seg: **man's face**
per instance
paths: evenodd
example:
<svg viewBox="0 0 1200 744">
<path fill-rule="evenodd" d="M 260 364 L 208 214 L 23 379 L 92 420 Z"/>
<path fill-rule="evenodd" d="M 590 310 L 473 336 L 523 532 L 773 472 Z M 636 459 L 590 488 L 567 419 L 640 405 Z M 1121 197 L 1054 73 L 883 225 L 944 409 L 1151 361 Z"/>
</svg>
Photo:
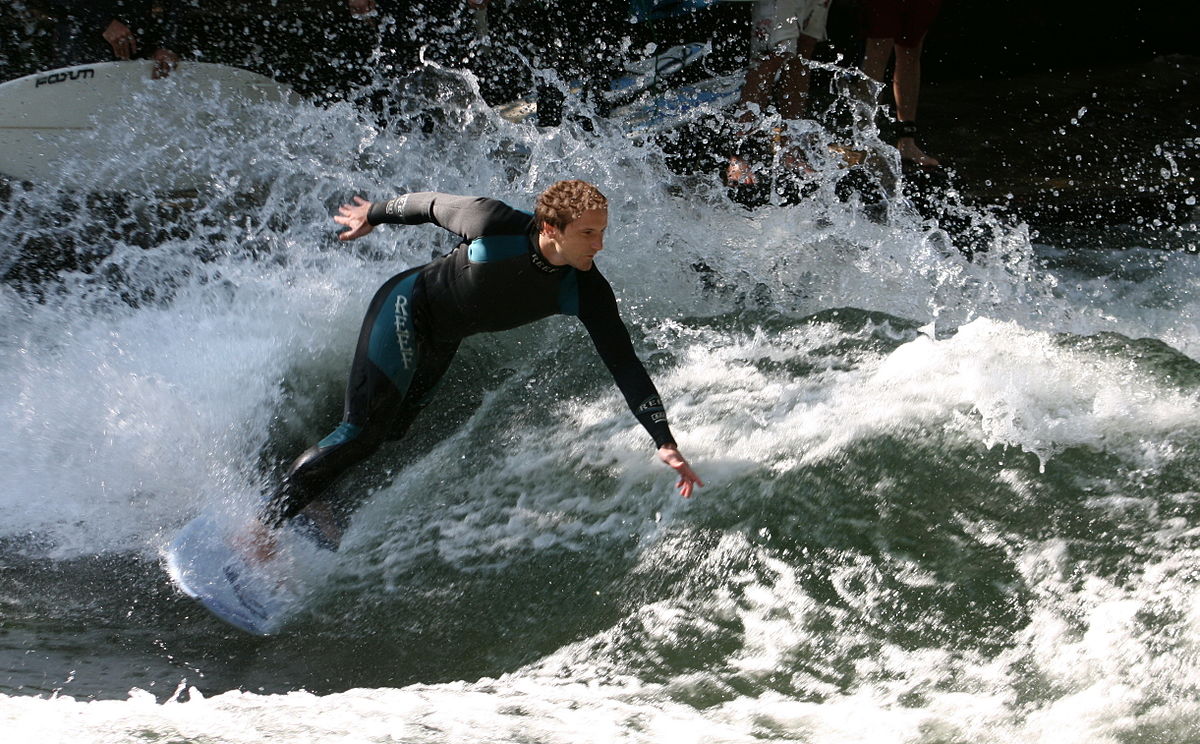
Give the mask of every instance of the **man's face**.
<svg viewBox="0 0 1200 744">
<path fill-rule="evenodd" d="M 607 209 L 593 209 L 586 211 L 579 217 L 560 230 L 552 228 L 551 237 L 555 239 L 558 246 L 558 252 L 568 265 L 580 271 L 586 271 L 592 268 L 594 256 L 603 249 L 603 239 L 607 226 Z"/>
</svg>

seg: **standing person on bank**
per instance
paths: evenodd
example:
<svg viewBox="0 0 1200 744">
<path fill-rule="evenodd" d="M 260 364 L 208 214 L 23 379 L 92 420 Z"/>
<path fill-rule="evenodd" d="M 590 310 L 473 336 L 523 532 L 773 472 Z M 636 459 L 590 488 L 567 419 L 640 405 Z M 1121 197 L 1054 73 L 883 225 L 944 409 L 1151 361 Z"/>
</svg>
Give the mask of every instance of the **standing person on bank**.
<svg viewBox="0 0 1200 744">
<path fill-rule="evenodd" d="M 896 109 L 895 145 L 902 159 L 922 167 L 933 168 L 940 166 L 938 159 L 926 154 L 916 143 L 918 102 L 921 84 L 921 57 L 925 38 L 940 10 L 942 0 L 864 0 L 866 42 L 862 70 L 868 76 L 878 82 L 883 82 L 889 60 L 894 52 L 895 60 L 892 88 Z"/>
<path fill-rule="evenodd" d="M 154 78 L 165 77 L 179 63 L 179 56 L 168 47 L 169 28 L 173 13 L 169 0 L 35 0 L 33 5 L 55 20 L 54 37 L 54 65 L 60 67 L 111 60 L 131 60 L 147 50 L 155 63 Z"/>
<path fill-rule="evenodd" d="M 769 160 L 770 137 L 760 130 L 759 118 L 766 116 L 768 107 L 773 105 L 781 118 L 790 121 L 800 120 L 806 112 L 811 74 L 808 65 L 818 44 L 825 39 L 830 0 L 756 0 L 753 12 L 751 50 L 754 61 L 748 70 L 738 101 L 739 127 L 737 151 L 729 157 L 725 181 L 731 185 L 754 185 L 757 181 L 756 167 L 761 172 Z M 798 152 L 785 146 L 783 162 L 794 170 L 803 170 L 805 166 Z"/>
</svg>

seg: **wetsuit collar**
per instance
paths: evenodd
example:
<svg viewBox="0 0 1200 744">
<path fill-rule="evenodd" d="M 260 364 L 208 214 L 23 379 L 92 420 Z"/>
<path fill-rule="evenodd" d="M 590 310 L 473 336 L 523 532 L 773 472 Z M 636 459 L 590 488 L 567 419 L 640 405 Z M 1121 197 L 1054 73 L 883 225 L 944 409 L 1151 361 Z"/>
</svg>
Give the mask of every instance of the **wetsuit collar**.
<svg viewBox="0 0 1200 744">
<path fill-rule="evenodd" d="M 531 261 L 536 268 L 546 273 L 556 273 L 567 268 L 565 265 L 561 266 L 557 266 L 550 263 L 545 257 L 540 250 L 537 230 L 530 231 L 529 237 L 531 248 L 530 255 Z"/>
</svg>

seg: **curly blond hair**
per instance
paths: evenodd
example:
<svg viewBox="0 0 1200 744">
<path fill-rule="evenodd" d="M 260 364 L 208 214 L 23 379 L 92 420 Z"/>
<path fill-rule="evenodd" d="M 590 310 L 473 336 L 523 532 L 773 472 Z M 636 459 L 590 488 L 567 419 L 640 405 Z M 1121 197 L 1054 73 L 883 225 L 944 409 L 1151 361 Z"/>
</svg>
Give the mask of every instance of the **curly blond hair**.
<svg viewBox="0 0 1200 744">
<path fill-rule="evenodd" d="M 554 184 L 541 193 L 537 199 L 534 214 L 539 230 L 546 224 L 561 229 L 582 215 L 586 211 L 596 209 L 607 209 L 608 202 L 606 198 L 593 184 L 580 180 L 564 180 Z"/>
</svg>

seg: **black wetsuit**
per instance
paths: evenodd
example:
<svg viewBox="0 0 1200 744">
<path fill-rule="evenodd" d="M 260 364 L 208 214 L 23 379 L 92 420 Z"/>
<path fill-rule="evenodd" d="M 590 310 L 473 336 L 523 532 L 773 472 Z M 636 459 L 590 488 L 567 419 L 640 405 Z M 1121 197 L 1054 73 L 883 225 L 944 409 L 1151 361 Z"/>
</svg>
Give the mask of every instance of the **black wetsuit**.
<svg viewBox="0 0 1200 744">
<path fill-rule="evenodd" d="M 588 272 L 551 264 L 540 254 L 533 216 L 492 199 L 425 192 L 409 194 L 374 204 L 367 217 L 370 224 L 435 224 L 460 236 L 464 241 L 449 255 L 392 277 L 376 293 L 364 319 L 347 388 L 344 417 L 337 429 L 297 459 L 265 510 L 267 518 L 277 524 L 293 516 L 325 491 L 341 473 L 373 452 L 383 442 L 403 435 L 448 367 L 462 339 L 475 333 L 502 331 L 560 313 L 580 318 L 630 407 L 657 445 L 675 444 L 657 390 L 634 351 L 630 337 L 620 317 L 612 288 L 594 265 Z"/>
</svg>

